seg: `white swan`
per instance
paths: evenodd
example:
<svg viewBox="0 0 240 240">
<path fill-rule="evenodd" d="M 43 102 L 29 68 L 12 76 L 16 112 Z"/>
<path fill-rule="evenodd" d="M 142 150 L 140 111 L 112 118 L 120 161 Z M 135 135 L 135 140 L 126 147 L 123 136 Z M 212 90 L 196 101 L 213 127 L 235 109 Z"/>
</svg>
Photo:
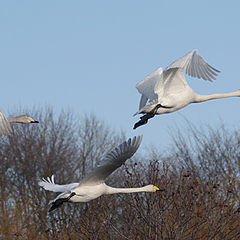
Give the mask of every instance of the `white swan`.
<svg viewBox="0 0 240 240">
<path fill-rule="evenodd" d="M 159 68 L 146 77 L 135 86 L 141 95 L 142 94 L 139 106 L 139 111 L 135 114 L 146 114 L 140 118 L 142 119 L 134 125 L 134 129 L 142 125 L 147 123 L 148 119 L 154 117 L 154 115 L 168 113 L 176 111 L 186 106 L 191 103 L 197 103 L 209 100 L 229 97 L 240 96 L 240 90 L 228 93 L 220 93 L 205 95 L 201 95 L 194 92 L 187 83 L 184 75 L 184 71 L 192 77 L 201 78 L 205 80 L 212 81 L 216 79 L 217 74 L 219 71 L 211 66 L 199 55 L 197 50 L 193 50 L 174 62 L 163 71 L 162 68 Z M 149 104 L 145 104 L 149 101 Z"/>
<path fill-rule="evenodd" d="M 54 175 L 50 178 L 44 179 L 38 183 L 42 187 L 46 190 L 49 190 L 55 192 L 63 192 L 56 198 L 49 203 L 53 204 L 49 210 L 50 212 L 63 204 L 63 202 L 87 202 L 100 196 L 104 194 L 124 193 L 143 192 L 154 192 L 160 189 L 153 185 L 148 185 L 143 187 L 133 188 L 116 188 L 108 186 L 104 183 L 106 178 L 113 172 L 118 168 L 128 159 L 132 157 L 139 147 L 142 140 L 142 136 L 138 136 L 128 140 L 123 143 L 110 152 L 104 157 L 103 162 L 100 166 L 96 168 L 87 176 L 79 183 L 74 183 L 62 185 L 55 184 L 54 179 Z"/>
<path fill-rule="evenodd" d="M 4 134 L 7 135 L 11 133 L 12 132 L 12 128 L 10 124 L 11 123 L 22 123 L 26 124 L 31 123 L 40 123 L 27 115 L 23 115 L 14 117 L 10 117 L 6 118 L 4 114 L 0 111 L 0 136 Z"/>
</svg>

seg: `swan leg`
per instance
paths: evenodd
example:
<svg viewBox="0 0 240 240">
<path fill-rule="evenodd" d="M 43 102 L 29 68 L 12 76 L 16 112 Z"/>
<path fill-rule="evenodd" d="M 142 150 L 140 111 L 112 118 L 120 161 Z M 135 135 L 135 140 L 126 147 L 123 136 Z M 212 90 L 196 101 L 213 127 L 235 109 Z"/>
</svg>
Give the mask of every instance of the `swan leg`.
<svg viewBox="0 0 240 240">
<path fill-rule="evenodd" d="M 143 125 L 145 125 L 148 121 L 148 119 L 153 118 L 155 115 L 158 109 L 158 108 L 163 107 L 165 107 L 160 104 L 157 104 L 154 108 L 153 110 L 148 113 L 147 113 L 141 117 L 140 118 L 141 120 L 136 123 L 135 124 L 133 128 L 134 129 L 135 129 L 140 126 Z"/>
<path fill-rule="evenodd" d="M 77 194 L 74 192 L 73 192 L 66 198 L 60 198 L 58 199 L 54 202 L 53 202 L 51 207 L 48 212 L 50 212 L 59 207 L 65 202 L 68 202 L 70 198 L 74 196 L 75 195 Z"/>
<path fill-rule="evenodd" d="M 133 128 L 133 129 L 137 129 L 136 128 L 147 123 L 149 118 L 155 117 L 154 116 L 154 114 L 146 113 L 148 114 L 146 114 L 140 118 L 142 119 L 136 123 L 135 124 Z"/>
</svg>

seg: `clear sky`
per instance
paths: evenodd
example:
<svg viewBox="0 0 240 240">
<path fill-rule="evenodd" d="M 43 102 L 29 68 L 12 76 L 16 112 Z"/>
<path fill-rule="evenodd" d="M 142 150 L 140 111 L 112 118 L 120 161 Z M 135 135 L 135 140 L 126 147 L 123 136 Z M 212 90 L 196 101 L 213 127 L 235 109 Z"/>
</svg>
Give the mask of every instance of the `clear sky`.
<svg viewBox="0 0 240 240">
<path fill-rule="evenodd" d="M 1 82 L 0 109 L 7 114 L 19 105 L 23 107 L 42 106 L 49 105 L 58 111 L 64 108 L 70 108 L 75 114 L 94 113 L 99 119 L 104 121 L 115 130 L 124 130 L 129 138 L 135 134 L 144 134 L 144 144 L 153 144 L 160 148 L 167 146 L 170 141 L 169 132 L 177 126 L 181 128 L 186 124 L 185 119 L 196 124 L 208 124 L 212 126 L 217 126 L 223 123 L 231 127 L 238 127 L 240 116 L 240 98 L 235 98 L 211 101 L 199 104 L 193 104 L 177 112 L 165 115 L 161 115 L 149 120 L 148 124 L 132 131 L 132 127 L 139 117 L 132 116 L 138 109 L 140 95 L 134 86 L 147 75 L 160 66 L 164 68 L 172 62 L 193 49 L 198 49 L 200 54 L 210 65 L 222 71 L 216 81 L 212 83 L 196 79 L 188 79 L 190 86 L 197 92 L 203 94 L 230 91 L 240 88 L 240 79 L 238 75 L 240 50 L 240 1 L 211 1 L 207 0 L 195 1 L 126 0 L 116 1 L 111 0 L 91 1 L 69 0 L 33 1 L 13 0 L 0 2 L 0 76 Z"/>
</svg>

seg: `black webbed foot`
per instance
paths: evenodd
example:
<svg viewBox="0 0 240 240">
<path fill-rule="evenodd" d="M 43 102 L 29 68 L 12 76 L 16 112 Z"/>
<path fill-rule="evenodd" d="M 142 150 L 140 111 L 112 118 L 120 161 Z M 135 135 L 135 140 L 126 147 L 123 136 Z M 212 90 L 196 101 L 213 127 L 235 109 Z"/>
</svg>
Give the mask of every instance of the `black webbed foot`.
<svg viewBox="0 0 240 240">
<path fill-rule="evenodd" d="M 68 202 L 70 198 L 74 196 L 75 195 L 77 194 L 74 192 L 73 192 L 66 198 L 60 198 L 58 199 L 54 202 L 53 202 L 51 207 L 48 212 L 50 212 L 59 207 L 65 202 Z"/>
<path fill-rule="evenodd" d="M 65 199 L 58 199 L 54 202 L 53 202 L 51 207 L 48 212 L 50 212 L 54 210 L 62 205 Z"/>
<path fill-rule="evenodd" d="M 147 120 L 153 117 L 154 117 L 155 113 L 150 112 L 150 113 L 145 114 L 144 116 L 140 117 L 141 120 L 136 123 L 133 128 L 134 129 L 135 129 L 140 126 L 143 125 L 144 125 L 149 121 Z"/>
<path fill-rule="evenodd" d="M 143 125 L 145 125 L 148 121 L 148 119 L 153 118 L 155 115 L 158 109 L 159 108 L 163 106 L 161 104 L 157 104 L 154 108 L 153 110 L 152 110 L 148 113 L 140 117 L 141 120 L 136 123 L 133 128 L 134 129 L 135 129 L 140 126 Z"/>
<path fill-rule="evenodd" d="M 148 120 L 142 121 L 144 120 L 141 120 L 136 123 L 134 125 L 133 129 L 135 129 L 142 125 L 146 124 Z"/>
</svg>

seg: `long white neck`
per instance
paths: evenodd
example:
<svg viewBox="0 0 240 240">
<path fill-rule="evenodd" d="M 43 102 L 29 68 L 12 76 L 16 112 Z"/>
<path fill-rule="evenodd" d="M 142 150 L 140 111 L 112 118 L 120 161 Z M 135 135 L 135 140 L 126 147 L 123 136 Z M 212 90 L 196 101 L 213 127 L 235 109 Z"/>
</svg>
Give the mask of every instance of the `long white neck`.
<svg viewBox="0 0 240 240">
<path fill-rule="evenodd" d="M 223 98 L 234 97 L 239 97 L 240 95 L 240 90 L 237 90 L 232 92 L 226 93 L 220 93 L 205 95 L 195 94 L 195 98 L 193 102 L 198 103 L 198 102 L 202 102 L 210 100 Z"/>
<path fill-rule="evenodd" d="M 8 122 L 17 123 L 22 123 L 24 119 L 24 116 L 18 116 L 14 117 L 9 117 L 7 118 Z"/>
<path fill-rule="evenodd" d="M 9 117 L 7 118 L 8 122 L 16 122 L 16 118 L 14 117 Z"/>
<path fill-rule="evenodd" d="M 148 185 L 146 186 L 134 188 L 116 188 L 108 186 L 107 185 L 107 190 L 106 194 L 124 193 L 128 193 L 141 192 L 152 192 L 156 190 L 153 189 L 153 185 Z"/>
</svg>

